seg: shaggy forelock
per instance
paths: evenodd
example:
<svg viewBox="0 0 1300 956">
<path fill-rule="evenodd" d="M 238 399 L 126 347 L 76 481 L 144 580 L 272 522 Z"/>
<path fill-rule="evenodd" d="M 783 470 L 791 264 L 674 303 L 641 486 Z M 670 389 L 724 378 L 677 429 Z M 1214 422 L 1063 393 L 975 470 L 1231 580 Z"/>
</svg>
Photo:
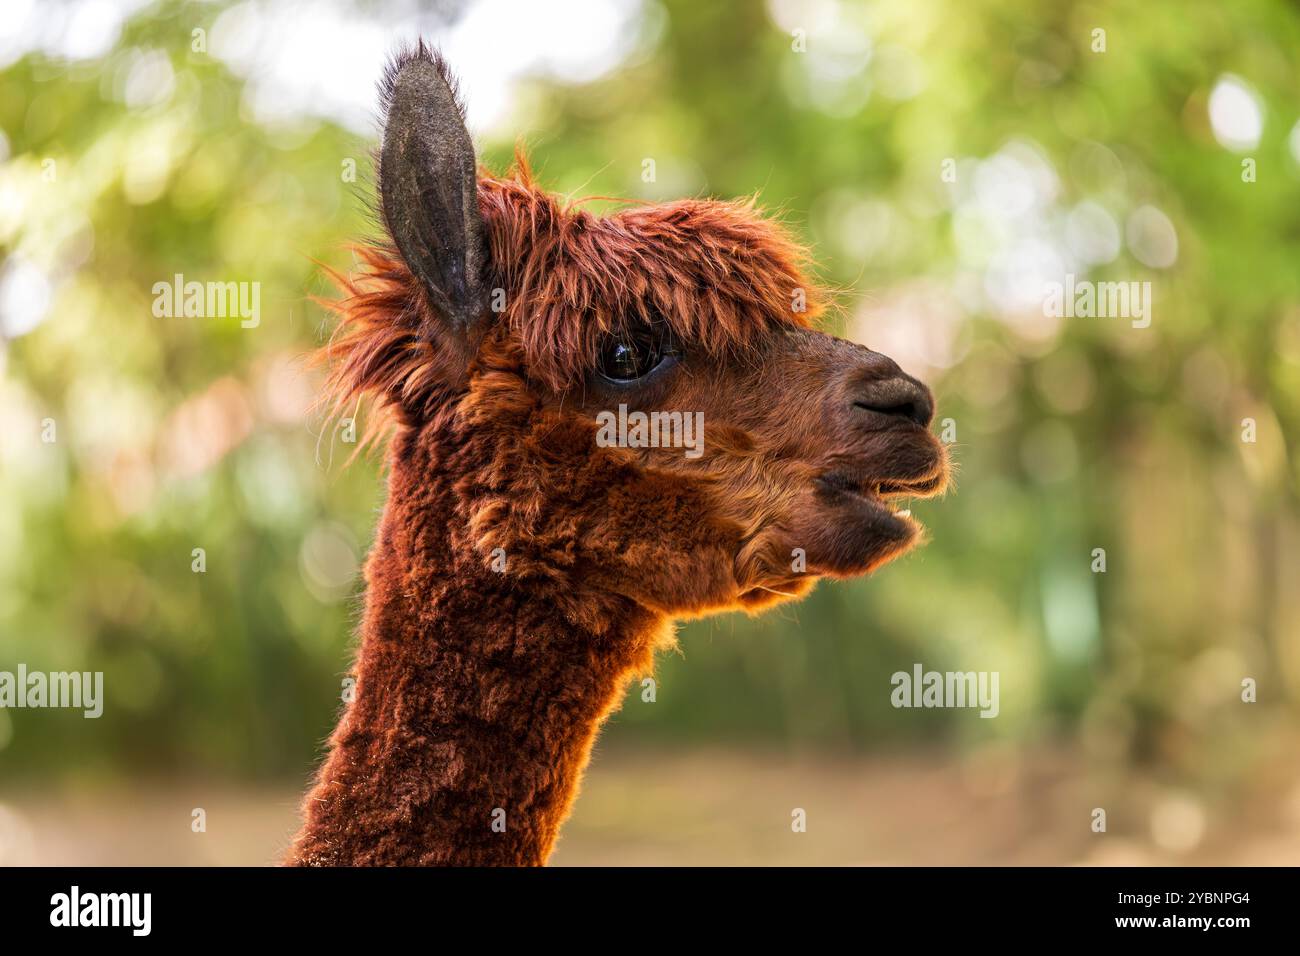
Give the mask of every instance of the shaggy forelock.
<svg viewBox="0 0 1300 956">
<path fill-rule="evenodd" d="M 632 208 L 602 217 L 576 207 L 561 208 L 553 197 L 537 188 L 521 156 L 510 177 L 480 179 L 480 202 L 488 232 L 495 286 L 506 294 L 506 318 L 528 356 L 530 372 L 560 391 L 591 370 L 603 335 L 658 316 L 668 324 L 679 341 L 722 362 L 750 348 L 759 336 L 777 324 L 805 326 L 822 310 L 822 293 L 805 278 L 806 252 L 777 224 L 761 216 L 750 201 L 684 200 Z"/>
</svg>

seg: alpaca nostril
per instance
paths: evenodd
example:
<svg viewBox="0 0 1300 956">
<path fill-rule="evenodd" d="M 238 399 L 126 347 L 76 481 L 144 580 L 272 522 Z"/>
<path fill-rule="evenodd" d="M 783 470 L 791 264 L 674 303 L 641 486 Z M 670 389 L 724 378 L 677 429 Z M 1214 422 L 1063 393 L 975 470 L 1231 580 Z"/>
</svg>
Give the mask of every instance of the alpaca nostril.
<svg viewBox="0 0 1300 956">
<path fill-rule="evenodd" d="M 854 395 L 852 403 L 854 407 L 892 417 L 904 418 L 922 427 L 928 426 L 933 418 L 934 406 L 933 399 L 928 388 L 908 376 L 900 375 L 885 380 L 865 383 L 858 393 Z"/>
<path fill-rule="evenodd" d="M 916 403 L 912 402 L 907 402 L 885 407 L 873 406 L 858 402 L 857 407 L 881 413 L 886 415 L 902 417 L 919 422 L 919 416 Z"/>
</svg>

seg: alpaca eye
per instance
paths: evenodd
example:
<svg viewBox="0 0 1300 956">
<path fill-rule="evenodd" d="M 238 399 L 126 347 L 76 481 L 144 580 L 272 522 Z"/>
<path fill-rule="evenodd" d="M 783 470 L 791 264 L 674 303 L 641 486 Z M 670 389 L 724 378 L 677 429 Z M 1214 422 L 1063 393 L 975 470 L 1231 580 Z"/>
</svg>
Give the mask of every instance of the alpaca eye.
<svg viewBox="0 0 1300 956">
<path fill-rule="evenodd" d="M 618 383 L 629 383 L 644 377 L 678 354 L 666 333 L 651 328 L 631 333 L 622 333 L 608 337 L 601 347 L 597 363 L 597 369 L 601 376 L 610 381 Z"/>
</svg>

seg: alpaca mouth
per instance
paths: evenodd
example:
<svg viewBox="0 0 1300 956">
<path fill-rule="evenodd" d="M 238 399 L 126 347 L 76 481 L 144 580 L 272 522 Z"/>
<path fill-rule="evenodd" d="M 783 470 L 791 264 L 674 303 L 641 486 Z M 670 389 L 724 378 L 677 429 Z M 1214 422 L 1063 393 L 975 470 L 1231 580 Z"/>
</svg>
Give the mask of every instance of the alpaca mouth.
<svg viewBox="0 0 1300 956">
<path fill-rule="evenodd" d="M 841 496 L 864 504 L 878 511 L 885 512 L 894 519 L 912 522 L 910 508 L 897 506 L 912 498 L 925 498 L 932 497 L 942 492 L 947 482 L 946 468 L 940 465 L 935 473 L 919 478 L 866 478 L 843 471 L 832 471 L 824 473 L 816 481 L 820 487 L 834 496 Z"/>
</svg>

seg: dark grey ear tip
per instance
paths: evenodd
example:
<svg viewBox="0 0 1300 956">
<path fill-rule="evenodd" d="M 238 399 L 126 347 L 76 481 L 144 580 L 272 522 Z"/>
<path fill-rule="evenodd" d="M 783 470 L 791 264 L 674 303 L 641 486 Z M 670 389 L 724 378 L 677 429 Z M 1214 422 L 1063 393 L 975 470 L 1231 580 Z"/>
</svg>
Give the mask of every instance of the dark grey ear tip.
<svg viewBox="0 0 1300 956">
<path fill-rule="evenodd" d="M 380 82 L 380 97 L 385 126 L 401 88 L 413 83 L 418 89 L 427 90 L 432 82 L 441 81 L 447 89 L 463 124 L 466 113 L 458 83 L 447 62 L 439 50 L 420 39 L 413 45 L 405 46 L 397 50 L 388 63 Z"/>
</svg>

